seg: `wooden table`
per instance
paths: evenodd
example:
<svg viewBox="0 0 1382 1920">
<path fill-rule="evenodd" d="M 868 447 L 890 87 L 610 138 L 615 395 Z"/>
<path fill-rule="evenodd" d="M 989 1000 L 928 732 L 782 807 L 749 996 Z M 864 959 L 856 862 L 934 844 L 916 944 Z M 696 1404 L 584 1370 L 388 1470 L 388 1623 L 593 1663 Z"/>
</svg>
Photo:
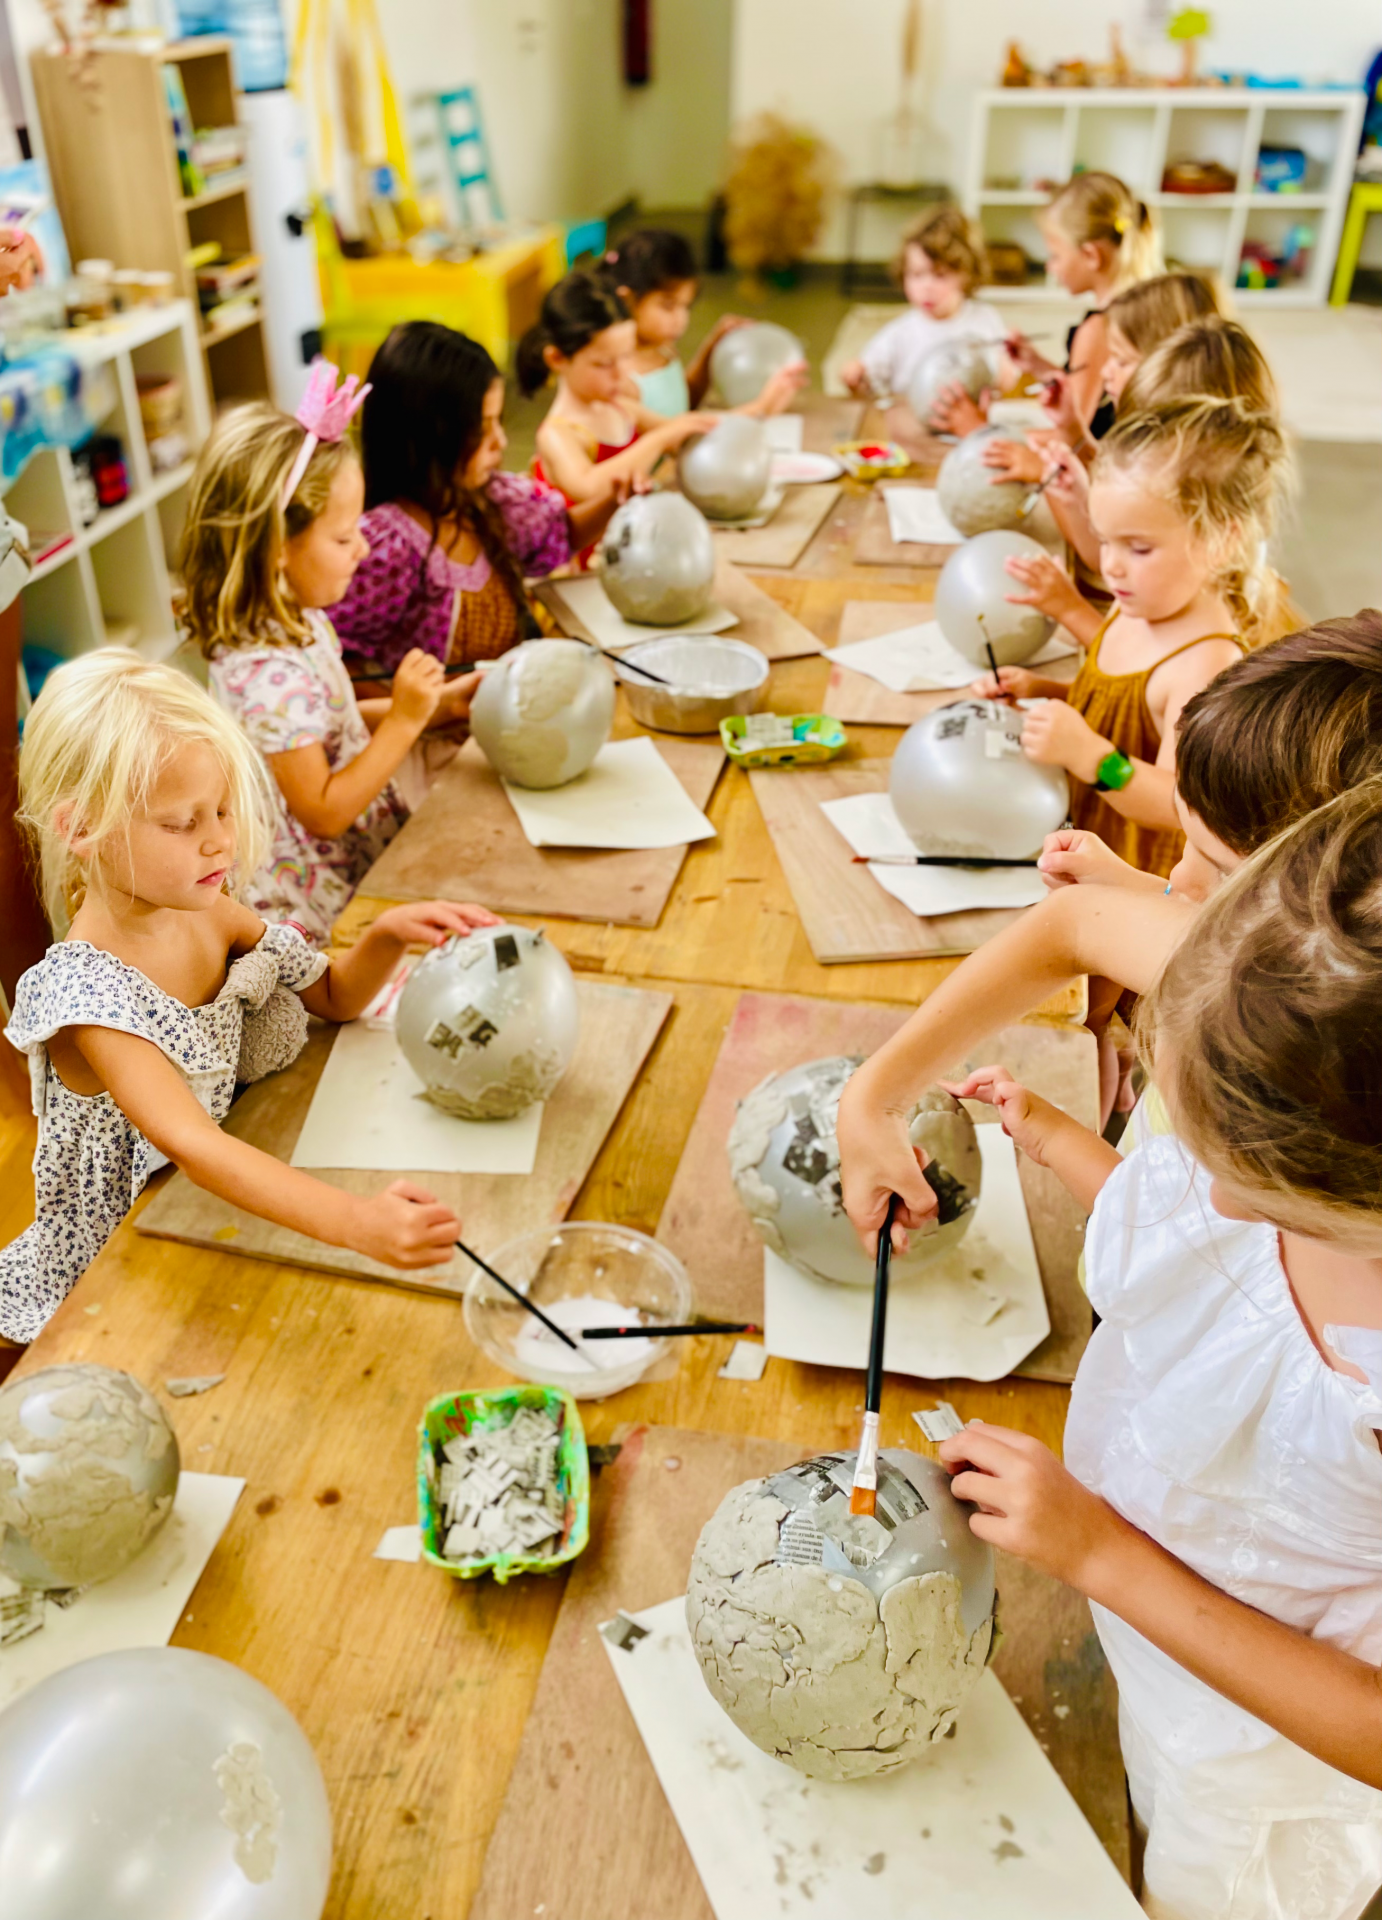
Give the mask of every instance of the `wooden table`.
<svg viewBox="0 0 1382 1920">
<path fill-rule="evenodd" d="M 247 1487 L 174 1640 L 231 1659 L 267 1683 L 300 1719 L 322 1762 L 334 1808 L 336 1859 L 329 1920 L 377 1920 L 381 1914 L 460 1920 L 470 1911 L 563 1590 L 559 1581 L 456 1582 L 430 1570 L 371 1558 L 384 1529 L 415 1518 L 414 1438 L 421 1406 L 440 1391 L 494 1383 L 498 1373 L 470 1344 L 454 1302 L 139 1237 L 126 1222 L 25 1357 L 22 1370 L 85 1358 L 128 1369 L 159 1390 L 168 1377 L 225 1373 L 222 1386 L 171 1406 L 187 1466 L 245 1476 Z M 652 1233 L 741 988 L 903 1003 L 924 997 L 952 968 L 949 960 L 819 968 L 806 945 L 744 774 L 728 769 L 710 806 L 719 838 L 692 851 L 659 927 L 639 930 L 550 922 L 548 928 L 580 970 L 671 990 L 675 1009 L 572 1208 L 574 1217 L 625 1221 Z M 755 1385 L 719 1380 L 728 1339 L 684 1340 L 677 1373 L 585 1409 L 594 1443 L 635 1421 L 791 1442 L 807 1451 L 854 1445 L 862 1402 L 860 1375 L 775 1361 Z M 933 575 L 848 568 L 828 527 L 806 572 L 762 583 L 828 643 L 848 598 L 928 598 Z M 1015 1380 L 988 1385 L 936 1383 L 961 1413 L 1017 1425 L 1059 1446 L 1067 1396 L 1057 1385 Z M 772 705 L 803 710 L 820 704 L 829 663 L 799 659 L 773 668 Z M 889 1377 L 881 1410 L 884 1445 L 916 1444 L 911 1411 L 934 1401 L 930 1390 Z M 0 1182 L 0 1231 L 8 1238 L 24 1224 L 28 1187 L 18 1178 Z M 885 752 L 896 733 L 859 728 L 854 753 Z M 358 898 L 340 929 L 350 939 L 382 903 Z M 1098 1659 L 1097 1648 L 1052 1643 L 1051 1662 Z M 1048 1014 L 1076 1018 L 1083 998 L 1071 990 Z M 1126 1834 L 1105 1831 L 1107 1844 L 1126 1870 Z M 17 1173 L 23 1148 L 12 1146 L 2 1168 Z M 1061 1765 L 1078 1796 L 1078 1767 Z"/>
</svg>

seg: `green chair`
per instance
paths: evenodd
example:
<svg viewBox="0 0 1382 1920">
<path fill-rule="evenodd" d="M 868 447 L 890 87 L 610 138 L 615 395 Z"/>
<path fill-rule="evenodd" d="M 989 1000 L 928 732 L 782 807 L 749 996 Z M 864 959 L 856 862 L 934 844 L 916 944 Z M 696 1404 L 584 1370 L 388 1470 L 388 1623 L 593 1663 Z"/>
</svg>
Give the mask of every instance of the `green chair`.
<svg viewBox="0 0 1382 1920">
<path fill-rule="evenodd" d="M 1330 296 L 1330 305 L 1342 305 L 1348 302 L 1361 251 L 1367 220 L 1371 213 L 1382 213 L 1382 181 L 1356 181 L 1352 188 L 1340 243 Z"/>
</svg>

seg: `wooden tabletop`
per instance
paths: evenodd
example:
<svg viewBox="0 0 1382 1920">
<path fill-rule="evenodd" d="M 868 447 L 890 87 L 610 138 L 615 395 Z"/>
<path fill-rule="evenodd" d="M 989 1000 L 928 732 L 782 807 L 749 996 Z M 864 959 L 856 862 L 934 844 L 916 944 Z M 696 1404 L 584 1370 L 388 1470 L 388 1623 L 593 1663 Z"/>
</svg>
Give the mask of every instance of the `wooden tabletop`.
<svg viewBox="0 0 1382 1920">
<path fill-rule="evenodd" d="M 88 1359 L 131 1370 L 160 1394 L 168 1377 L 225 1374 L 214 1391 L 170 1405 L 186 1466 L 245 1477 L 246 1490 L 175 1635 L 175 1643 L 227 1657 L 269 1685 L 299 1718 L 321 1761 L 334 1809 L 336 1854 L 329 1920 L 464 1920 L 474 1897 L 562 1593 L 559 1579 L 459 1582 L 427 1568 L 372 1559 L 384 1530 L 416 1519 L 415 1436 L 422 1405 L 439 1392 L 496 1383 L 498 1371 L 470 1345 L 455 1302 L 141 1237 L 125 1223 L 21 1362 L 22 1370 Z M 571 1210 L 576 1218 L 619 1220 L 653 1232 L 741 988 L 899 1002 L 919 1000 L 951 969 L 949 960 L 820 968 L 808 951 L 744 774 L 729 769 L 709 809 L 719 837 L 691 852 L 661 924 L 650 931 L 548 923 L 578 969 L 672 991 L 674 1010 Z M 716 1377 L 731 1342 L 707 1337 L 681 1341 L 677 1373 L 584 1409 L 594 1443 L 634 1421 L 790 1442 L 810 1451 L 854 1445 L 863 1400 L 859 1374 L 771 1361 L 761 1383 L 731 1383 Z M 928 598 L 934 576 L 849 567 L 839 527 L 825 526 L 798 574 L 761 580 L 824 641 L 833 640 L 846 599 Z M 1059 1446 L 1068 1394 L 1060 1386 L 1016 1380 L 987 1385 L 936 1383 L 962 1414 L 1015 1424 Z M 929 1387 L 889 1377 L 881 1413 L 884 1445 L 916 1444 L 911 1410 L 935 1401 Z M 773 668 L 772 705 L 818 708 L 829 663 L 802 659 Z M 7 1240 L 26 1223 L 27 1181 L 0 1180 L 0 1231 Z M 0 1172 L 18 1174 L 25 1149 L 11 1111 L 0 1113 Z M 854 752 L 886 752 L 896 733 L 860 728 Z M 360 899 L 340 929 L 347 939 L 381 904 Z M 1049 1013 L 1068 1017 L 1079 1003 L 1073 994 Z"/>
</svg>

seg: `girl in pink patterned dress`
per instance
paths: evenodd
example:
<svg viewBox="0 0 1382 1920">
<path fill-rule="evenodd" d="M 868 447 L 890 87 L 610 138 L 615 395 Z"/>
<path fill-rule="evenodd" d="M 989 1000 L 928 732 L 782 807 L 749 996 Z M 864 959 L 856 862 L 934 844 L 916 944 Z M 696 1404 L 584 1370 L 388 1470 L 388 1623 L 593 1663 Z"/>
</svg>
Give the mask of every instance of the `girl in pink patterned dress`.
<svg viewBox="0 0 1382 1920">
<path fill-rule="evenodd" d="M 272 778 L 276 808 L 270 852 L 245 886 L 253 909 L 273 919 L 292 919 L 320 946 L 360 880 L 408 816 L 393 778 L 425 730 L 463 725 L 478 676 L 446 681 L 439 659 L 414 647 L 399 661 L 390 697 L 357 701 L 326 609 L 339 600 L 368 549 L 359 527 L 364 491 L 360 465 L 342 435 L 353 393 L 323 400 L 319 381 L 312 427 L 261 402 L 236 408 L 222 419 L 205 446 L 194 478 L 182 558 L 186 626 L 209 662 L 211 686 L 264 758 Z"/>
</svg>

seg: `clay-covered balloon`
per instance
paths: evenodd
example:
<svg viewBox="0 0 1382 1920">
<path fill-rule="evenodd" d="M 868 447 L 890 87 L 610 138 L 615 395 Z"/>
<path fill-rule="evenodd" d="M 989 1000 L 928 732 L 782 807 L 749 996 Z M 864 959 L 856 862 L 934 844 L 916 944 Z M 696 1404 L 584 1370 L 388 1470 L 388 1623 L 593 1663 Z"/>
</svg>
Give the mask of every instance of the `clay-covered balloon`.
<svg viewBox="0 0 1382 1920">
<path fill-rule="evenodd" d="M 1008 558 L 1042 559 L 1048 557 L 1044 548 L 1029 535 L 1013 530 L 995 530 L 977 534 L 951 553 L 942 569 L 934 597 L 935 617 L 945 636 L 961 654 L 980 668 L 989 666 L 987 647 L 991 646 L 997 665 L 1022 665 L 1038 654 L 1053 632 L 1055 623 L 1034 606 L 1015 604 L 1006 596 L 1026 590 L 1006 568 Z"/>
<path fill-rule="evenodd" d="M 861 1063 L 859 1057 L 839 1056 L 811 1062 L 769 1077 L 740 1101 L 728 1140 L 731 1174 L 738 1194 L 763 1241 L 773 1250 L 816 1279 L 872 1287 L 875 1266 L 860 1244 L 843 1206 L 835 1128 L 840 1097 L 847 1080 Z M 892 1281 L 899 1284 L 957 1244 L 967 1230 L 981 1190 L 982 1163 L 973 1122 L 964 1108 L 940 1087 L 932 1087 L 914 1106 L 908 1123 L 911 1140 L 929 1155 L 925 1175 L 939 1199 L 937 1225 L 932 1231 L 914 1231 L 909 1252 L 892 1256 Z"/>
<path fill-rule="evenodd" d="M 755 512 L 771 478 L 772 452 L 763 422 L 745 415 L 727 415 L 714 429 L 683 444 L 677 470 L 682 491 L 708 518 L 724 520 L 742 519 Z"/>
<path fill-rule="evenodd" d="M 1022 433 L 1011 428 L 989 425 L 972 432 L 957 443 L 942 461 L 937 481 L 938 501 L 951 524 L 966 537 L 992 530 L 1015 527 L 1024 516 L 1032 496 L 1032 485 L 1025 481 L 999 480 L 994 469 L 984 464 L 984 454 L 995 442 L 1025 443 Z"/>
<path fill-rule="evenodd" d="M 671 627 L 699 617 L 711 604 L 716 563 L 715 544 L 703 513 L 679 493 L 661 492 L 631 497 L 612 517 L 602 542 L 600 579 L 613 606 L 628 622 Z"/>
<path fill-rule="evenodd" d="M 451 938 L 416 963 L 399 998 L 395 1027 L 399 1046 L 434 1104 L 465 1120 L 509 1119 L 550 1094 L 570 1064 L 579 1034 L 579 1008 L 574 977 L 565 957 L 538 930 L 502 925 Z"/>
<path fill-rule="evenodd" d="M 141 1383 L 128 1374 L 90 1363 L 55 1366 L 0 1386 L 0 1571 L 27 1587 L 67 1590 L 110 1578 L 136 1557 L 171 1514 L 180 1470 L 178 1441 L 161 1406 Z"/>
<path fill-rule="evenodd" d="M 585 772 L 607 740 L 614 717 L 615 691 L 611 672 L 598 651 L 577 641 L 545 639 L 525 642 L 502 656 L 485 674 L 471 705 L 470 726 L 474 737 L 499 776 L 522 788 L 543 789 L 561 786 Z"/>
<path fill-rule="evenodd" d="M 944 389 L 957 383 L 975 400 L 993 383 L 993 374 L 988 356 L 979 342 L 962 340 L 938 346 L 926 355 L 909 383 L 905 397 L 917 420 L 924 426 L 932 425 L 932 409 Z"/>
<path fill-rule="evenodd" d="M 6 1920 L 273 1920 L 319 1920 L 331 1874 L 331 1817 L 322 1775 L 311 1746 L 293 1716 L 268 1689 L 235 1666 L 200 1652 L 159 1646 L 105 1653 L 59 1671 L 27 1689 L 0 1714 L 0 1883 Z"/>
<path fill-rule="evenodd" d="M 966 701 L 941 708 L 911 726 L 900 741 L 891 764 L 889 795 L 900 823 L 921 853 L 1023 860 L 1039 855 L 1046 835 L 1061 828 L 1069 811 L 1069 784 L 1063 768 L 1034 762 L 1020 748 L 1023 713 L 1002 702 Z"/>
<path fill-rule="evenodd" d="M 808 356 L 802 342 L 786 328 L 771 322 L 759 322 L 730 330 L 717 343 L 711 354 L 710 372 L 713 385 L 727 407 L 740 407 L 756 400 L 769 379 L 785 367 L 804 362 Z"/>
<path fill-rule="evenodd" d="M 898 1770 L 952 1730 L 957 1713 L 981 1676 L 991 1651 L 996 1596 L 992 1549 L 970 1533 L 967 1508 L 955 1499 L 944 1468 L 910 1451 L 889 1448 L 879 1455 L 876 1514 L 851 1515 L 850 1492 L 857 1455 L 852 1452 L 824 1455 L 732 1489 L 705 1526 L 693 1556 L 687 1587 L 687 1620 L 691 1641 L 707 1685 L 737 1727 L 759 1748 L 803 1773 L 826 1780 L 855 1780 Z"/>
</svg>

